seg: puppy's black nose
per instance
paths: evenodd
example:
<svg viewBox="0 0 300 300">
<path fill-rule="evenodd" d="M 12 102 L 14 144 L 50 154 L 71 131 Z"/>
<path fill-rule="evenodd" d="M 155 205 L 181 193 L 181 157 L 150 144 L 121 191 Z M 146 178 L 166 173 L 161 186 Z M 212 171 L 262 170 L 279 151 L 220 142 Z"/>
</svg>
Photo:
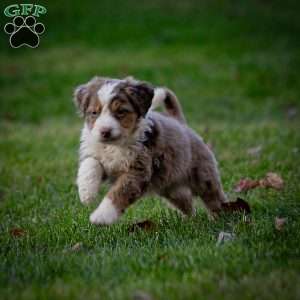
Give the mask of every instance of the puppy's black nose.
<svg viewBox="0 0 300 300">
<path fill-rule="evenodd" d="M 100 132 L 101 136 L 101 137 L 106 139 L 110 138 L 111 134 L 111 129 L 109 128 L 102 128 Z"/>
</svg>

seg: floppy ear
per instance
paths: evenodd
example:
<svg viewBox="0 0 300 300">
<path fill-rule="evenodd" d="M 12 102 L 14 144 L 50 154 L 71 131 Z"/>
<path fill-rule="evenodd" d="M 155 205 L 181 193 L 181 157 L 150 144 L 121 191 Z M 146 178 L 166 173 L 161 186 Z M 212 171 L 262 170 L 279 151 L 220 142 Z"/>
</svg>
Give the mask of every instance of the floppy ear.
<svg viewBox="0 0 300 300">
<path fill-rule="evenodd" d="M 133 106 L 138 113 L 140 115 L 144 117 L 148 111 L 152 103 L 152 99 L 154 94 L 154 89 L 149 84 L 145 83 L 138 83 L 138 84 L 127 86 L 126 91 L 128 95 Z"/>
<path fill-rule="evenodd" d="M 81 115 L 84 115 L 89 104 L 89 100 L 90 96 L 89 94 L 89 90 L 86 85 L 81 85 L 77 87 L 74 92 L 74 101 L 75 105 L 79 111 Z"/>
</svg>

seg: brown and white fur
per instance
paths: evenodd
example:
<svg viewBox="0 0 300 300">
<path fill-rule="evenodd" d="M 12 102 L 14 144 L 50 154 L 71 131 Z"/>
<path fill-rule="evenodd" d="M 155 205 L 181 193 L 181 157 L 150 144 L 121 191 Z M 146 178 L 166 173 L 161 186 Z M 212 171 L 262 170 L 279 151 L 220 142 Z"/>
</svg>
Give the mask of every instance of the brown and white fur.
<svg viewBox="0 0 300 300">
<path fill-rule="evenodd" d="M 109 190 L 98 207 L 89 217 L 92 224 L 111 224 L 117 221 L 127 208 L 146 193 L 154 193 L 166 199 L 184 214 L 189 215 L 194 214 L 193 197 L 200 196 L 209 212 L 213 216 L 219 213 L 226 198 L 222 188 L 215 158 L 212 152 L 198 135 L 187 125 L 179 103 L 174 93 L 165 88 L 155 88 L 148 83 L 138 81 L 132 78 L 116 79 L 97 77 L 87 83 L 80 86 L 75 90 L 75 103 L 85 120 L 81 135 L 80 156 L 80 162 L 77 179 L 80 200 L 84 204 L 88 204 L 96 199 L 101 183 L 107 181 L 110 185 Z M 166 110 L 161 113 L 153 110 L 162 103 Z"/>
</svg>

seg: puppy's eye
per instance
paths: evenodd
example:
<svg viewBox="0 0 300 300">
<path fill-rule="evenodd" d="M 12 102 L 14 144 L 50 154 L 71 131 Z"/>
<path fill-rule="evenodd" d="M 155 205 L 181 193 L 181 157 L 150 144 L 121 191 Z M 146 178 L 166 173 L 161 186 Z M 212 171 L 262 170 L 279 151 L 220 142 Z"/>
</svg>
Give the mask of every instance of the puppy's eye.
<svg viewBox="0 0 300 300">
<path fill-rule="evenodd" d="M 90 115 L 93 116 L 93 117 L 98 115 L 98 112 L 97 111 L 94 111 L 90 112 Z"/>
<path fill-rule="evenodd" d="M 117 113 L 116 114 L 118 118 L 122 118 L 125 117 L 125 116 L 129 111 L 125 109 L 124 109 L 117 111 Z"/>
</svg>

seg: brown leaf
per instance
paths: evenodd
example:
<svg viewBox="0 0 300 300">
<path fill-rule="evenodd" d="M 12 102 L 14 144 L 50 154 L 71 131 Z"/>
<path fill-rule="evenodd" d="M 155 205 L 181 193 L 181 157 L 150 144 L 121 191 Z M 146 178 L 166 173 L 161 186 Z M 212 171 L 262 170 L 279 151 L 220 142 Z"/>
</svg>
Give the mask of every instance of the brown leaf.
<svg viewBox="0 0 300 300">
<path fill-rule="evenodd" d="M 285 225 L 287 221 L 287 219 L 286 218 L 282 218 L 276 217 L 275 220 L 275 227 L 278 231 L 282 231 L 283 230 Z"/>
<path fill-rule="evenodd" d="M 235 192 L 242 192 L 247 191 L 251 189 L 253 189 L 257 187 L 268 188 L 273 188 L 277 190 L 278 190 L 282 189 L 284 185 L 284 181 L 283 180 L 278 174 L 271 172 L 270 172 L 266 174 L 266 176 L 262 179 L 258 180 L 254 180 L 246 178 L 247 179 L 241 179 L 236 185 L 234 189 Z"/>
<path fill-rule="evenodd" d="M 245 179 L 241 179 L 236 185 L 234 189 L 235 192 L 242 192 L 247 191 L 251 189 L 253 189 L 259 186 L 259 181 L 257 180 L 247 179 L 247 178 Z"/>
<path fill-rule="evenodd" d="M 273 188 L 277 190 L 281 190 L 284 186 L 284 182 L 282 178 L 277 174 L 275 173 L 270 172 L 268 173 L 267 173 L 265 178 L 259 181 L 261 187 Z"/>
<path fill-rule="evenodd" d="M 9 231 L 11 235 L 11 236 L 16 237 L 21 237 L 25 235 L 26 233 L 26 231 L 21 228 L 13 228 Z"/>
<path fill-rule="evenodd" d="M 136 229 L 141 229 L 146 231 L 150 231 L 154 229 L 156 227 L 154 222 L 153 222 L 149 220 L 143 220 L 145 221 L 138 222 L 130 226 L 129 231 L 132 232 L 136 231 Z"/>
</svg>

